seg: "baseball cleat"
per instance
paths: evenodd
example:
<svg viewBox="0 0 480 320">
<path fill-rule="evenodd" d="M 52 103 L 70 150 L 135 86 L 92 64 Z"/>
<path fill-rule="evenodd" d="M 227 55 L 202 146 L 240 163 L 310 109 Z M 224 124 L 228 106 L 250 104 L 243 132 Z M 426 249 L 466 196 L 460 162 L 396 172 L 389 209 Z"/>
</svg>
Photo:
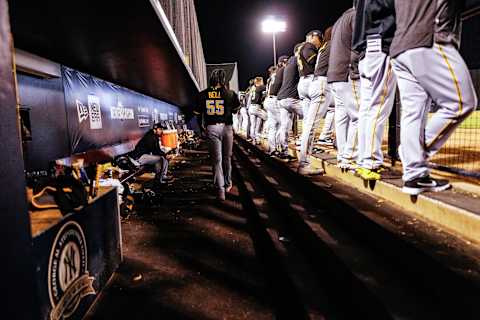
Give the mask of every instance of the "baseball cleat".
<svg viewBox="0 0 480 320">
<path fill-rule="evenodd" d="M 379 169 L 372 169 L 362 168 L 358 168 L 357 171 L 357 173 L 359 169 L 363 169 L 360 174 L 361 178 L 367 181 L 376 181 L 381 179 L 381 175 L 380 174 L 381 170 Z"/>
<path fill-rule="evenodd" d="M 317 145 L 324 146 L 333 146 L 334 144 L 334 140 L 330 138 L 325 138 L 327 139 L 321 139 L 317 141 Z"/>
<path fill-rule="evenodd" d="M 420 194 L 424 192 L 440 192 L 451 188 L 451 186 L 447 180 L 434 179 L 429 176 L 419 178 L 409 181 L 405 182 L 402 191 L 405 193 L 412 195 L 416 195 Z"/>
</svg>

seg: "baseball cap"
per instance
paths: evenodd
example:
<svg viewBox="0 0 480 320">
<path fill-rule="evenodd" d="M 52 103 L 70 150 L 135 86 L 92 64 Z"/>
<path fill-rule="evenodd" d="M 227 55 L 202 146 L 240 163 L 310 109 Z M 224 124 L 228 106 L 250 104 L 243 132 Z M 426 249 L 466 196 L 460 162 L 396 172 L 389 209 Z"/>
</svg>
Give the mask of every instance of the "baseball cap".
<svg viewBox="0 0 480 320">
<path fill-rule="evenodd" d="M 308 37 L 309 36 L 315 36 L 322 37 L 322 32 L 319 30 L 313 30 L 309 32 L 308 32 L 306 36 Z"/>
<path fill-rule="evenodd" d="M 289 58 L 288 56 L 284 55 L 282 56 L 278 59 L 278 62 L 279 64 L 288 60 Z"/>
<path fill-rule="evenodd" d="M 166 125 L 163 121 L 159 121 L 161 122 L 158 122 L 153 125 L 153 129 L 160 129 L 164 130 L 168 129 Z"/>
</svg>

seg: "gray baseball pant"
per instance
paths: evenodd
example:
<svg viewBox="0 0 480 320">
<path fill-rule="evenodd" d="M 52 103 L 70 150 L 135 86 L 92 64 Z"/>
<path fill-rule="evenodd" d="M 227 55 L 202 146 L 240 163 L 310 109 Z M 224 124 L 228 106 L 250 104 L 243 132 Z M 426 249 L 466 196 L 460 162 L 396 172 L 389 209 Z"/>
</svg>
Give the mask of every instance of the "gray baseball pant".
<svg viewBox="0 0 480 320">
<path fill-rule="evenodd" d="M 288 154 L 288 141 L 289 131 L 291 130 L 293 123 L 294 114 L 301 116 L 303 116 L 302 105 L 301 100 L 293 98 L 287 98 L 278 101 L 280 109 L 280 133 L 279 135 L 280 139 L 279 143 L 281 150 L 284 155 Z"/>
<path fill-rule="evenodd" d="M 331 95 L 326 77 L 316 77 L 312 78 L 308 87 L 308 95 L 303 101 L 308 101 L 308 105 L 304 102 L 303 114 L 304 112 L 303 124 L 299 162 L 299 166 L 306 166 L 310 164 L 309 157 L 312 152 L 313 148 L 315 133 L 320 124 L 320 121 L 326 113 L 327 109 L 331 102 Z"/>
<path fill-rule="evenodd" d="M 392 110 L 395 98 L 396 84 L 396 78 L 393 72 L 390 62 L 390 57 L 382 52 L 367 52 L 366 57 L 359 62 L 359 69 L 361 78 L 360 81 L 361 103 L 359 113 L 358 136 L 359 140 L 358 147 L 358 163 L 361 167 L 369 169 L 376 169 L 383 165 L 384 159 L 382 149 L 382 144 L 386 123 Z"/>
<path fill-rule="evenodd" d="M 348 82 L 335 82 L 331 84 L 333 94 L 335 101 L 335 125 L 337 149 L 337 159 L 339 163 L 343 162 L 347 163 L 356 160 L 357 154 L 358 137 L 357 133 L 358 119 L 358 113 L 360 102 L 359 81 L 350 79 Z"/>
<path fill-rule="evenodd" d="M 161 182 L 167 175 L 169 162 L 168 161 L 165 156 L 146 154 L 144 154 L 137 160 L 140 165 L 154 165 L 155 167 L 155 171 L 156 175 L 155 178 Z"/>
<path fill-rule="evenodd" d="M 232 185 L 231 174 L 232 169 L 231 162 L 233 143 L 233 130 L 231 125 L 219 124 L 207 126 L 207 135 L 209 150 L 213 168 L 214 182 L 215 185 L 219 191 L 223 191 L 228 187 Z"/>
<path fill-rule="evenodd" d="M 477 106 L 477 98 L 468 67 L 454 46 L 435 43 L 432 48 L 418 48 L 406 51 L 391 61 L 397 78 L 402 107 L 401 114 L 401 147 L 399 151 L 404 170 L 403 175 L 403 180 L 408 181 L 426 176 L 430 174 L 427 164 L 428 159 L 434 155 L 445 143 L 454 131 Z M 427 122 L 427 117 L 432 101 L 438 106 L 438 110 Z"/>
</svg>

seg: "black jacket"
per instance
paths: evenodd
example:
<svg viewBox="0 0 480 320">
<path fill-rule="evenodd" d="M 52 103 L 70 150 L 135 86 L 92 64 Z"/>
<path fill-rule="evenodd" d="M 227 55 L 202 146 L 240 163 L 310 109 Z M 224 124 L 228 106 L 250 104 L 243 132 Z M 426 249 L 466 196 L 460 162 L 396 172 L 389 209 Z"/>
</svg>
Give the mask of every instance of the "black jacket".
<svg viewBox="0 0 480 320">
<path fill-rule="evenodd" d="M 135 148 L 129 155 L 133 158 L 137 159 L 141 157 L 142 155 L 146 154 L 150 154 L 164 156 L 165 154 L 160 148 L 160 140 L 158 136 L 153 132 L 153 128 L 145 134 L 137 144 Z"/>
<path fill-rule="evenodd" d="M 407 1 L 401 0 L 395 0 L 396 22 L 397 27 L 390 51 L 391 58 L 393 58 L 408 50 L 423 47 L 432 47 L 434 43 L 443 44 L 451 44 L 458 49 L 460 44 L 461 18 L 461 13 L 465 6 L 465 0 L 411 0 Z"/>
<path fill-rule="evenodd" d="M 333 28 L 329 60 L 328 72 L 327 74 L 329 83 L 338 82 L 347 82 L 349 77 L 352 72 L 351 68 L 352 54 L 351 46 L 352 42 L 352 36 L 355 14 L 355 9 L 350 8 L 338 19 Z"/>
</svg>

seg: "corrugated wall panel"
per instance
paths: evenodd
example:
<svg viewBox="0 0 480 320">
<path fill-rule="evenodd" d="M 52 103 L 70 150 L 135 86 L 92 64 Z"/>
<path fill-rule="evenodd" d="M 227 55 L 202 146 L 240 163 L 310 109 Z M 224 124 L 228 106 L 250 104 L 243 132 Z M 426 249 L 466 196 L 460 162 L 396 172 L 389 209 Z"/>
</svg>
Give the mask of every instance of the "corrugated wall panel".
<svg viewBox="0 0 480 320">
<path fill-rule="evenodd" d="M 160 0 L 164 11 L 168 18 L 184 54 L 186 60 L 199 84 L 200 88 L 203 89 L 207 87 L 206 70 L 206 66 L 203 48 L 195 8 L 194 0 Z"/>
</svg>

